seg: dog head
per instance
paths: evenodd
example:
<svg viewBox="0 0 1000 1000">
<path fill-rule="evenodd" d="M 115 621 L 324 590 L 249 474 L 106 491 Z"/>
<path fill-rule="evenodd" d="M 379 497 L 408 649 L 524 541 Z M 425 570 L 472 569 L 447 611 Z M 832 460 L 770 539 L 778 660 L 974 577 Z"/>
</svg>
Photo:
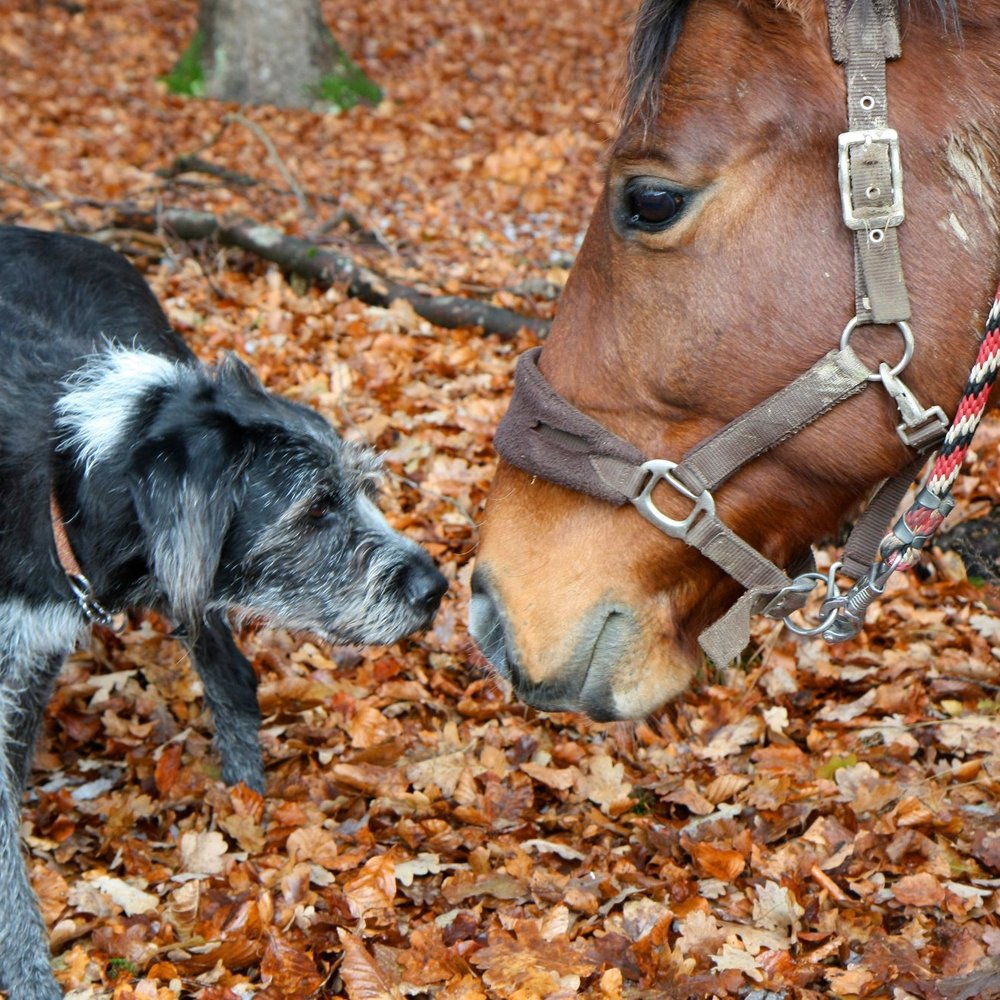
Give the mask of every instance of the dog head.
<svg viewBox="0 0 1000 1000">
<path fill-rule="evenodd" d="M 208 609 L 228 610 L 341 642 L 388 643 L 431 623 L 447 583 L 423 549 L 389 527 L 376 503 L 381 466 L 372 450 L 343 441 L 317 412 L 268 393 L 248 367 L 231 357 L 213 369 L 173 361 L 155 354 L 114 347 L 91 359 L 71 380 L 57 405 L 64 446 L 70 448 L 90 485 L 100 482 L 108 492 L 127 490 L 148 569 L 166 609 L 180 623 L 193 626 Z"/>
</svg>

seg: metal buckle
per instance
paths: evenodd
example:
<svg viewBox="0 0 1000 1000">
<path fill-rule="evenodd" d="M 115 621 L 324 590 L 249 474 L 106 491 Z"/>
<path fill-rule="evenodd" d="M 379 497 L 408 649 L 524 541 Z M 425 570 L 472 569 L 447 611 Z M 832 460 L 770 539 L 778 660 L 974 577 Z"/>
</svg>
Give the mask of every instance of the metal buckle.
<svg viewBox="0 0 1000 1000">
<path fill-rule="evenodd" d="M 874 128 L 841 133 L 838 138 L 838 170 L 843 219 L 846 226 L 853 230 L 883 229 L 900 225 L 905 217 L 902 189 L 902 168 L 897 130 L 888 128 Z M 885 143 L 888 147 L 892 201 L 888 206 L 855 207 L 853 200 L 851 185 L 850 150 L 855 146 L 870 146 L 875 143 Z"/>
<path fill-rule="evenodd" d="M 703 514 L 713 516 L 715 512 L 714 499 L 709 491 L 705 490 L 700 495 L 692 492 L 671 474 L 678 464 L 668 460 L 651 460 L 644 463 L 641 468 L 651 474 L 641 492 L 632 501 L 641 515 L 669 536 L 683 540 L 696 520 Z M 683 496 L 694 502 L 695 506 L 689 515 L 682 519 L 669 518 L 656 507 L 652 499 L 652 490 L 661 481 L 667 483 Z"/>
</svg>

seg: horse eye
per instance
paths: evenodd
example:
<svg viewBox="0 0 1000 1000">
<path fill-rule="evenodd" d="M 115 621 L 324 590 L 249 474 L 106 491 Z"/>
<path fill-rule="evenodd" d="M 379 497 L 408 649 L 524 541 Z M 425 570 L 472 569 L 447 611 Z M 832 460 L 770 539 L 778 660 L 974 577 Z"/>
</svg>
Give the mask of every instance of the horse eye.
<svg viewBox="0 0 1000 1000">
<path fill-rule="evenodd" d="M 626 185 L 624 195 L 624 206 L 628 225 L 645 230 L 658 230 L 664 228 L 677 217 L 684 205 L 684 198 L 681 193 L 658 182 L 654 182 L 647 178 L 635 178 Z"/>
</svg>

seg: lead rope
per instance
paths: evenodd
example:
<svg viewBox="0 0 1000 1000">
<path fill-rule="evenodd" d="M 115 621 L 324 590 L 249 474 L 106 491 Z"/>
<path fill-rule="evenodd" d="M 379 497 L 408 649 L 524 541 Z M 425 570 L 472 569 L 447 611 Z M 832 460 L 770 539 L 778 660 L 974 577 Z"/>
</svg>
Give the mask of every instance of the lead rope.
<svg viewBox="0 0 1000 1000">
<path fill-rule="evenodd" d="M 830 619 L 824 623 L 823 638 L 832 643 L 854 637 L 861 631 L 868 605 L 883 592 L 892 573 L 911 568 L 919 560 L 921 549 L 936 533 L 955 503 L 951 491 L 983 415 L 1000 366 L 1000 286 L 992 302 L 976 361 L 971 371 L 955 416 L 947 432 L 926 484 L 907 511 L 899 518 L 881 542 L 871 568 L 845 594 L 838 594 L 832 581 L 836 566 L 830 573 L 831 591 L 820 612 Z"/>
</svg>

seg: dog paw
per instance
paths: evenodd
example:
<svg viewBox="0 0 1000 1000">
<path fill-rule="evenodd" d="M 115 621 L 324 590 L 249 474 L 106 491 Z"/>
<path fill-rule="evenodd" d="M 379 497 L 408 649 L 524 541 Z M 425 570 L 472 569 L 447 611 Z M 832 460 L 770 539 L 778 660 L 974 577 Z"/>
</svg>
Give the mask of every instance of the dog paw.
<svg viewBox="0 0 1000 1000">
<path fill-rule="evenodd" d="M 261 795 L 265 795 L 265 778 L 262 766 L 259 762 L 255 766 L 242 763 L 232 766 L 222 765 L 222 779 L 226 785 L 232 787 L 241 783 Z"/>
</svg>

